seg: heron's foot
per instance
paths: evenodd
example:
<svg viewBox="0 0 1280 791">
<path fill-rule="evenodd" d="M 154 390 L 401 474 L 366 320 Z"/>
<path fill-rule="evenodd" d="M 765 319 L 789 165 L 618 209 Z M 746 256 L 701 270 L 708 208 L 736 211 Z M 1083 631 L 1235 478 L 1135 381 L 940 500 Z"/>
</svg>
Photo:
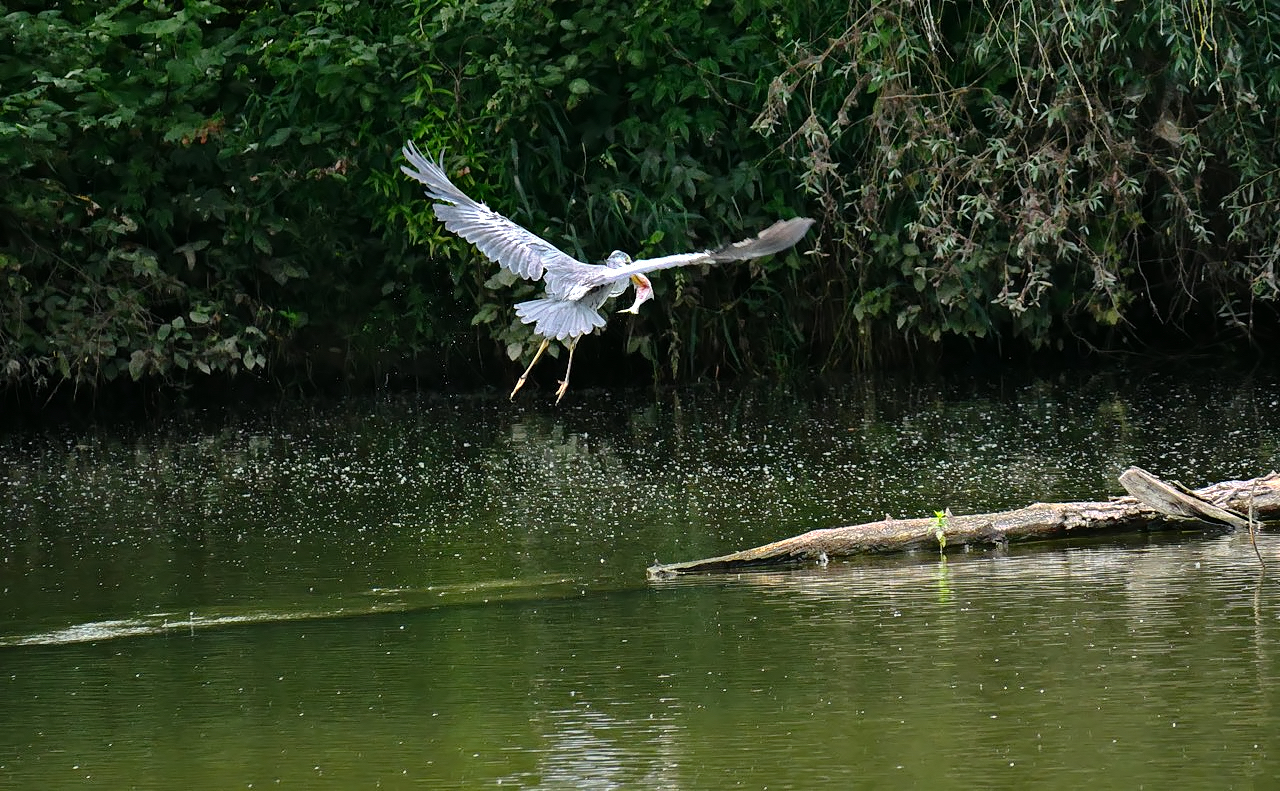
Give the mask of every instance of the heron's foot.
<svg viewBox="0 0 1280 791">
<path fill-rule="evenodd" d="M 544 338 L 528 367 L 524 371 L 518 380 L 509 397 L 509 400 L 513 400 L 518 391 L 523 387 L 532 369 L 539 359 L 549 346 L 549 340 Z"/>
<path fill-rule="evenodd" d="M 560 384 L 560 385 L 556 392 L 556 404 L 558 405 L 560 401 L 566 393 L 568 386 L 568 378 L 566 377 Z"/>
</svg>

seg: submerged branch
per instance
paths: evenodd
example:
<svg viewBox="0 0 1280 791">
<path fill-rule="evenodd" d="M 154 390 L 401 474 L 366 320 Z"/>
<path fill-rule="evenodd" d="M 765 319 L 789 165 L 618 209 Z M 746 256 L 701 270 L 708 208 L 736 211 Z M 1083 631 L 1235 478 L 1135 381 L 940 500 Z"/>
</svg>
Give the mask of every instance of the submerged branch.
<svg viewBox="0 0 1280 791">
<path fill-rule="evenodd" d="M 983 514 L 904 519 L 891 519 L 851 526 L 821 529 L 724 556 L 671 564 L 655 564 L 646 571 L 650 580 L 694 573 L 722 573 L 826 562 L 831 558 L 932 547 L 1003 544 L 1007 542 L 1155 528 L 1200 521 L 1237 528 L 1250 524 L 1244 513 L 1262 521 L 1280 518 L 1280 472 L 1247 481 L 1225 481 L 1192 491 L 1165 482 L 1134 466 L 1119 477 L 1130 495 L 1102 502 L 1038 503 L 1010 511 Z"/>
</svg>

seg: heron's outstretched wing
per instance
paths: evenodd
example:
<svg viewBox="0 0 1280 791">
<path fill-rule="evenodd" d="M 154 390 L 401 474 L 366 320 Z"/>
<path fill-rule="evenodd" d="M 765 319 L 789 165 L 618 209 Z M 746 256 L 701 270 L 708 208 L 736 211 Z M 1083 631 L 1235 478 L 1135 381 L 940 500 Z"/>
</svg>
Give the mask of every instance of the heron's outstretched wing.
<svg viewBox="0 0 1280 791">
<path fill-rule="evenodd" d="M 552 263 L 565 265 L 581 263 L 553 245 L 466 195 L 449 180 L 443 169 L 443 157 L 439 163 L 431 161 L 420 152 L 412 141 L 407 141 L 403 153 L 410 166 L 400 167 L 405 174 L 425 185 L 427 195 L 438 202 L 433 205 L 434 212 L 448 229 L 474 245 L 486 257 L 525 279 L 536 280 L 542 278 L 545 268 Z"/>
<path fill-rule="evenodd" d="M 746 260 L 777 253 L 790 248 L 800 241 L 816 221 L 809 218 L 794 218 L 776 222 L 753 238 L 729 244 L 709 253 L 714 261 L 719 262 Z"/>
<path fill-rule="evenodd" d="M 609 283 L 624 282 L 633 275 L 645 274 L 658 270 L 697 264 L 747 260 L 780 252 L 793 246 L 806 234 L 815 221 L 808 218 L 794 218 L 774 223 L 755 237 L 704 252 L 679 254 L 637 261 L 618 267 L 585 264 L 575 261 L 547 263 L 545 277 L 548 294 L 566 300 L 580 299 L 590 290 Z"/>
<path fill-rule="evenodd" d="M 556 262 L 547 266 L 544 278 L 547 296 L 560 300 L 573 301 L 585 299 L 591 292 L 604 286 L 610 286 L 610 296 L 617 296 L 624 290 L 631 275 L 655 270 L 699 263 L 709 263 L 713 261 L 709 253 L 690 253 L 645 260 L 617 267 L 571 262 Z"/>
</svg>

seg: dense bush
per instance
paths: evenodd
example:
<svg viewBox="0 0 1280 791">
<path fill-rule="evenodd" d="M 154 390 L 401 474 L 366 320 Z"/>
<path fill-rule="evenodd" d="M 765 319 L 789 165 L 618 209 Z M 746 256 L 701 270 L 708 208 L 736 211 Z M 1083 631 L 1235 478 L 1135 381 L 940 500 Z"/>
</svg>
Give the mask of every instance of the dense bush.
<svg viewBox="0 0 1280 791">
<path fill-rule="evenodd" d="M 1248 0 L 1191 4 L 1009 1 L 854 8 L 832 37 L 800 47 L 774 85 L 756 126 L 803 159 L 805 183 L 816 193 L 830 232 L 860 262 L 850 305 L 858 326 L 887 317 L 898 330 L 926 337 L 1012 335 L 1039 346 L 1079 337 L 1097 340 L 1108 326 L 1148 332 L 1205 330 L 1204 315 L 1218 315 L 1220 328 L 1252 340 L 1259 317 L 1274 334 L 1280 254 L 1278 143 L 1274 109 L 1280 97 L 1280 7 Z"/>
<path fill-rule="evenodd" d="M 52 10 L 10 11 L 3 19 L 2 84 L 24 88 L 4 95 L 0 139 L 3 305 L 0 352 L 5 382 L 94 384 L 126 374 L 135 378 L 184 370 L 215 374 L 258 369 L 290 351 L 334 348 L 367 362 L 385 349 L 421 349 L 470 315 L 454 306 L 450 289 L 437 287 L 444 270 L 410 247 L 400 227 L 386 233 L 387 197 L 369 186 L 393 178 L 395 147 L 418 87 L 411 82 L 425 54 L 404 36 L 373 34 L 400 21 L 368 4 L 335 2 L 288 14 L 272 8 L 237 14 L 209 2 L 104 4 L 83 2 Z"/>
<path fill-rule="evenodd" d="M 0 383 L 44 389 L 130 377 L 175 380 L 270 367 L 289 378 L 317 363 L 358 375 L 528 355 L 528 329 L 515 321 L 509 305 L 538 287 L 512 282 L 435 224 L 420 192 L 397 172 L 399 144 L 409 135 L 445 159 L 462 188 L 571 252 L 594 261 L 616 247 L 647 256 L 740 238 L 778 217 L 810 212 L 823 220 L 812 257 L 782 256 L 748 267 L 664 273 L 641 321 L 614 323 L 604 342 L 644 356 L 657 376 L 688 377 L 711 371 L 861 364 L 918 340 L 989 338 L 1041 347 L 1172 328 L 1258 340 L 1275 327 L 1280 249 L 1276 104 L 1280 97 L 1280 10 L 1243 0 L 1188 4 L 1059 3 L 1025 0 L 973 4 L 685 3 L 672 0 L 312 2 L 287 7 L 127 1 L 8 5 L 0 20 Z"/>
</svg>

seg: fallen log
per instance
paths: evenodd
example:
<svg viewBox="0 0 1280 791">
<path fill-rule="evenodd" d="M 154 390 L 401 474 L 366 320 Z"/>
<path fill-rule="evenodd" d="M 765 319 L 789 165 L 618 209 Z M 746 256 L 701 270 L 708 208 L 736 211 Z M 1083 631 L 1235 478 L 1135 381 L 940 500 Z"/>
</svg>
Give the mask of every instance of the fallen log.
<svg viewBox="0 0 1280 791">
<path fill-rule="evenodd" d="M 819 529 L 761 546 L 713 558 L 652 566 L 646 570 L 650 581 L 684 574 L 737 572 L 826 562 L 830 559 L 870 553 L 883 553 L 928 547 L 940 549 L 979 545 L 999 545 L 1014 541 L 1184 526 L 1193 521 L 1246 530 L 1253 520 L 1254 524 L 1280 518 L 1280 472 L 1249 480 L 1221 482 L 1192 491 L 1178 484 L 1167 483 L 1139 468 L 1131 467 L 1119 477 L 1129 495 L 1098 502 L 1038 503 L 1010 511 L 984 514 L 954 516 L 948 510 L 929 518 L 886 519 L 852 526 Z"/>
</svg>

